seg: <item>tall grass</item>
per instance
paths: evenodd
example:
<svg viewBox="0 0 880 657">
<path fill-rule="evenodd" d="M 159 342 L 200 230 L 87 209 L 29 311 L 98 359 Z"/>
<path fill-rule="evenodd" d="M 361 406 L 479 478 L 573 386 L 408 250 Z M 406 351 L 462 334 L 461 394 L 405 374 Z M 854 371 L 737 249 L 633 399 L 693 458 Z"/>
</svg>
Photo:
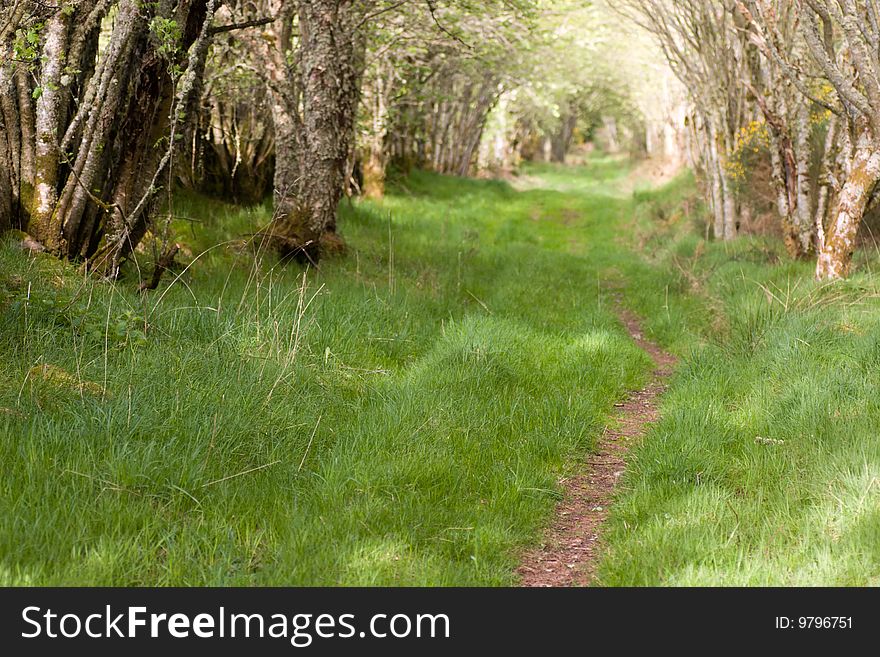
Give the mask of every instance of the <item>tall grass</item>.
<svg viewBox="0 0 880 657">
<path fill-rule="evenodd" d="M 96 284 L 46 257 L 26 255 L 9 242 L 0 251 L 0 582 L 7 584 L 275 584 L 512 585 L 518 553 L 539 538 L 559 495 L 558 480 L 593 444 L 616 400 L 644 381 L 651 366 L 613 316 L 616 296 L 642 315 L 646 332 L 682 357 L 663 406 L 663 417 L 634 454 L 612 514 L 600 579 L 606 585 L 877 584 L 880 571 L 880 342 L 876 253 L 858 254 L 859 272 L 848 283 L 815 284 L 809 264 L 791 263 L 773 239 L 742 238 L 726 245 L 705 243 L 705 218 L 688 175 L 659 190 L 632 193 L 626 162 L 598 157 L 583 167 L 534 166 L 515 185 L 415 174 L 399 181 L 385 202 L 345 204 L 340 218 L 350 253 L 306 271 L 254 250 L 247 241 L 271 217 L 268 207 L 242 209 L 195 197 L 175 199 L 175 233 L 195 261 L 146 297 L 135 292 L 136 268 L 118 285 Z"/>
</svg>

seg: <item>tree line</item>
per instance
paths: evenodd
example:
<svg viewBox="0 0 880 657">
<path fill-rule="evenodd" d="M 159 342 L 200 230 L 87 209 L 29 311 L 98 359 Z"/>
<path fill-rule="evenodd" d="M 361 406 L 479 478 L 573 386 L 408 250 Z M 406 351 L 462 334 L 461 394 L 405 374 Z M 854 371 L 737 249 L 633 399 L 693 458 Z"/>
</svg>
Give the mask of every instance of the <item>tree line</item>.
<svg viewBox="0 0 880 657">
<path fill-rule="evenodd" d="M 687 89 L 695 110 L 690 130 L 707 202 L 713 212 L 715 237 L 727 240 L 736 236 L 749 209 L 738 189 L 743 172 L 743 155 L 755 142 L 765 142 L 759 150 L 766 152 L 775 193 L 775 203 L 788 253 L 796 259 L 816 258 L 816 276 L 823 280 L 848 276 L 861 222 L 877 203 L 877 184 L 880 176 L 880 8 L 874 1 L 848 0 L 626 0 L 623 11 L 655 36 L 671 67 Z"/>
<path fill-rule="evenodd" d="M 638 134 L 640 113 L 610 46 L 615 43 L 606 6 L 569 0 L 64 0 L 58 5 L 22 0 L 0 0 L 0 228 L 26 230 L 36 248 L 81 263 L 89 271 L 112 279 L 145 239 L 161 233 L 171 189 L 181 186 L 247 203 L 273 195 L 273 221 L 260 232 L 261 240 L 285 256 L 312 263 L 345 247 L 336 229 L 336 208 L 344 194 L 382 197 L 389 167 L 405 171 L 413 167 L 466 176 L 478 167 L 510 169 L 525 157 L 563 161 L 572 143 L 609 118 Z M 173 259 L 173 244 L 162 244 L 157 264 Z"/>
<path fill-rule="evenodd" d="M 711 213 L 711 231 L 716 239 L 732 239 L 745 229 L 756 210 L 748 192 L 766 172 L 786 249 L 794 259 L 816 258 L 818 278 L 847 277 L 863 218 L 875 207 L 880 167 L 880 11 L 874 2 L 851 0 L 480 0 L 63 0 L 59 5 L 22 0 L 0 0 L 0 227 L 26 230 L 34 247 L 77 262 L 98 275 L 114 278 L 145 239 L 163 234 L 170 192 L 179 185 L 246 203 L 273 195 L 273 220 L 258 236 L 283 256 L 314 263 L 345 246 L 336 228 L 337 207 L 345 194 L 382 197 L 389 169 L 423 168 L 464 176 L 480 167 L 510 169 L 525 157 L 563 161 L 573 142 L 602 136 L 611 149 L 628 137 L 631 151 L 688 150 Z M 675 93 L 621 17 L 651 34 L 690 102 L 683 111 Z M 162 242 L 156 266 L 173 258 L 173 244 Z"/>
<path fill-rule="evenodd" d="M 114 278 L 148 232 L 156 228 L 163 191 L 180 184 L 254 201 L 273 189 L 275 218 L 262 236 L 282 254 L 312 263 L 343 246 L 336 230 L 336 208 L 346 191 L 381 197 L 388 165 L 423 166 L 445 173 L 467 174 L 474 164 L 487 118 L 503 90 L 517 76 L 537 30 L 535 4 L 522 0 L 452 1 L 438 0 L 65 0 L 59 5 L 19 0 L 0 1 L 0 227 L 25 229 L 38 247 L 60 257 L 82 262 L 91 271 Z"/>
</svg>

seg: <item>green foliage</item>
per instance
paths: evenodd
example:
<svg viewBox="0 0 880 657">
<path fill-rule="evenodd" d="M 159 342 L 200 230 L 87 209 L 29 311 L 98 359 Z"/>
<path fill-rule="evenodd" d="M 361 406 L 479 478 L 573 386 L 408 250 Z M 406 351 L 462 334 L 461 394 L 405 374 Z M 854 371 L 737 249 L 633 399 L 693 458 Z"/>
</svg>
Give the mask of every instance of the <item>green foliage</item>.
<svg viewBox="0 0 880 657">
<path fill-rule="evenodd" d="M 181 50 L 181 29 L 176 20 L 160 16 L 155 16 L 150 19 L 149 28 L 156 42 L 156 50 L 158 54 L 169 62 L 169 71 L 173 77 L 178 78 L 183 71 L 177 60 Z"/>
<path fill-rule="evenodd" d="M 725 244 L 704 243 L 692 177 L 686 174 L 660 190 L 631 192 L 633 175 L 620 159 L 595 157 L 582 167 L 529 166 L 515 185 L 417 174 L 398 180 L 383 204 L 343 205 L 341 222 L 351 253 L 307 273 L 260 255 L 257 264 L 242 238 L 270 220 L 269 208 L 240 209 L 195 197 L 176 198 L 174 211 L 205 223 L 175 222 L 179 240 L 199 258 L 146 298 L 125 286 L 98 285 L 47 258 L 29 256 L 10 244 L 0 249 L 0 508 L 0 580 L 12 584 L 511 584 L 519 550 L 537 541 L 558 497 L 558 479 L 593 443 L 616 399 L 644 381 L 650 365 L 613 316 L 612 296 L 619 294 L 644 317 L 645 331 L 683 358 L 663 405 L 663 418 L 633 455 L 612 519 L 600 581 L 609 585 L 876 584 L 878 532 L 878 329 L 876 259 L 859 253 L 861 272 L 845 283 L 815 284 L 808 264 L 786 262 L 780 243 L 747 237 Z"/>
<path fill-rule="evenodd" d="M 13 56 L 16 60 L 33 65 L 38 61 L 40 53 L 41 32 L 45 26 L 45 22 L 37 22 L 30 25 L 26 28 L 17 30 L 13 42 Z"/>
<path fill-rule="evenodd" d="M 130 306 L 120 309 L 95 304 L 92 296 L 86 294 L 86 286 L 73 287 L 69 282 L 75 274 L 47 257 L 35 267 L 31 264 L 34 277 L 25 288 L 19 277 L 0 282 L 0 296 L 8 319 L 20 321 L 26 328 L 33 324 L 50 326 L 55 330 L 68 332 L 74 339 L 89 343 L 94 346 L 106 344 L 116 347 L 131 345 L 138 346 L 146 343 L 148 326 L 142 314 L 136 307 Z"/>
<path fill-rule="evenodd" d="M 179 44 L 181 37 L 181 32 L 176 20 L 159 16 L 155 16 L 150 20 L 149 29 L 158 42 L 157 52 L 169 58 L 179 50 Z"/>
<path fill-rule="evenodd" d="M 505 85 L 501 101 L 495 108 L 487 126 L 487 143 L 497 136 L 512 142 L 526 137 L 539 138 L 554 135 L 571 114 L 578 118 L 577 127 L 581 139 L 588 138 L 605 117 L 615 117 L 622 126 L 632 127 L 636 133 L 643 132 L 644 119 L 667 101 L 658 99 L 657 86 L 662 77 L 655 69 L 660 54 L 646 36 L 624 20 L 613 3 L 602 0 L 586 3 L 575 0 L 550 0 L 543 5 L 535 26 L 527 37 L 521 40 L 519 57 L 514 59 L 516 68 L 510 83 Z"/>
</svg>

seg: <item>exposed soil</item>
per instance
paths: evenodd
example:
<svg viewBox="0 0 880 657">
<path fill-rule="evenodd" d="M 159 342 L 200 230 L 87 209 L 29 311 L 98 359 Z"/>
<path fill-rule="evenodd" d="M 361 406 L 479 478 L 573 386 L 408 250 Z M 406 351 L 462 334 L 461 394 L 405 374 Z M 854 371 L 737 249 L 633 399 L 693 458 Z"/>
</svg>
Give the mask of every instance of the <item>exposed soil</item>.
<svg viewBox="0 0 880 657">
<path fill-rule="evenodd" d="M 517 572 L 522 578 L 521 585 L 527 587 L 587 586 L 594 581 L 602 545 L 602 528 L 607 518 L 617 482 L 625 470 L 627 452 L 646 432 L 648 425 L 660 418 L 657 406 L 658 397 L 666 390 L 666 381 L 673 371 L 676 358 L 644 338 L 638 318 L 631 312 L 618 306 L 618 315 L 637 344 L 652 357 L 656 365 L 651 382 L 641 390 L 631 392 L 623 403 L 618 405 L 615 426 L 606 428 L 598 442 L 595 452 L 588 457 L 579 473 L 562 481 L 563 499 L 557 507 L 554 521 L 541 545 L 525 554 Z"/>
</svg>

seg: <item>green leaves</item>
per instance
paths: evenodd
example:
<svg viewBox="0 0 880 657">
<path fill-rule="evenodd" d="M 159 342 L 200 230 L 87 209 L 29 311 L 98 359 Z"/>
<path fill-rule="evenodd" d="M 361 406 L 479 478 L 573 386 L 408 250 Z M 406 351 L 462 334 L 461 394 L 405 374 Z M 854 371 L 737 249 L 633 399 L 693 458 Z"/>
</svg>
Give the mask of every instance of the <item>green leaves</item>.
<svg viewBox="0 0 880 657">
<path fill-rule="evenodd" d="M 183 71 L 176 61 L 181 51 L 181 42 L 182 38 L 181 29 L 176 20 L 155 15 L 150 21 L 149 26 L 150 31 L 157 43 L 156 48 L 158 54 L 169 62 L 169 73 L 175 78 L 179 78 Z"/>
<path fill-rule="evenodd" d="M 89 304 L 88 299 L 68 295 L 63 288 L 57 291 L 38 288 L 25 288 L 10 292 L 11 301 L 7 307 L 9 312 L 23 316 L 26 312 L 32 320 L 36 319 L 49 322 L 57 327 L 71 329 L 76 336 L 99 344 L 106 343 L 112 346 L 143 346 L 147 341 L 147 325 L 143 316 L 132 308 L 114 312 L 112 308 L 106 308 Z"/>
<path fill-rule="evenodd" d="M 151 19 L 149 26 L 150 31 L 159 43 L 157 48 L 159 53 L 167 57 L 173 56 L 178 50 L 181 37 L 181 32 L 176 20 L 157 16 Z"/>
<path fill-rule="evenodd" d="M 38 22 L 30 26 L 26 29 L 21 29 L 17 31 L 13 44 L 13 58 L 19 61 L 32 64 L 38 59 L 39 55 L 40 34 L 46 24 L 42 22 Z"/>
</svg>

